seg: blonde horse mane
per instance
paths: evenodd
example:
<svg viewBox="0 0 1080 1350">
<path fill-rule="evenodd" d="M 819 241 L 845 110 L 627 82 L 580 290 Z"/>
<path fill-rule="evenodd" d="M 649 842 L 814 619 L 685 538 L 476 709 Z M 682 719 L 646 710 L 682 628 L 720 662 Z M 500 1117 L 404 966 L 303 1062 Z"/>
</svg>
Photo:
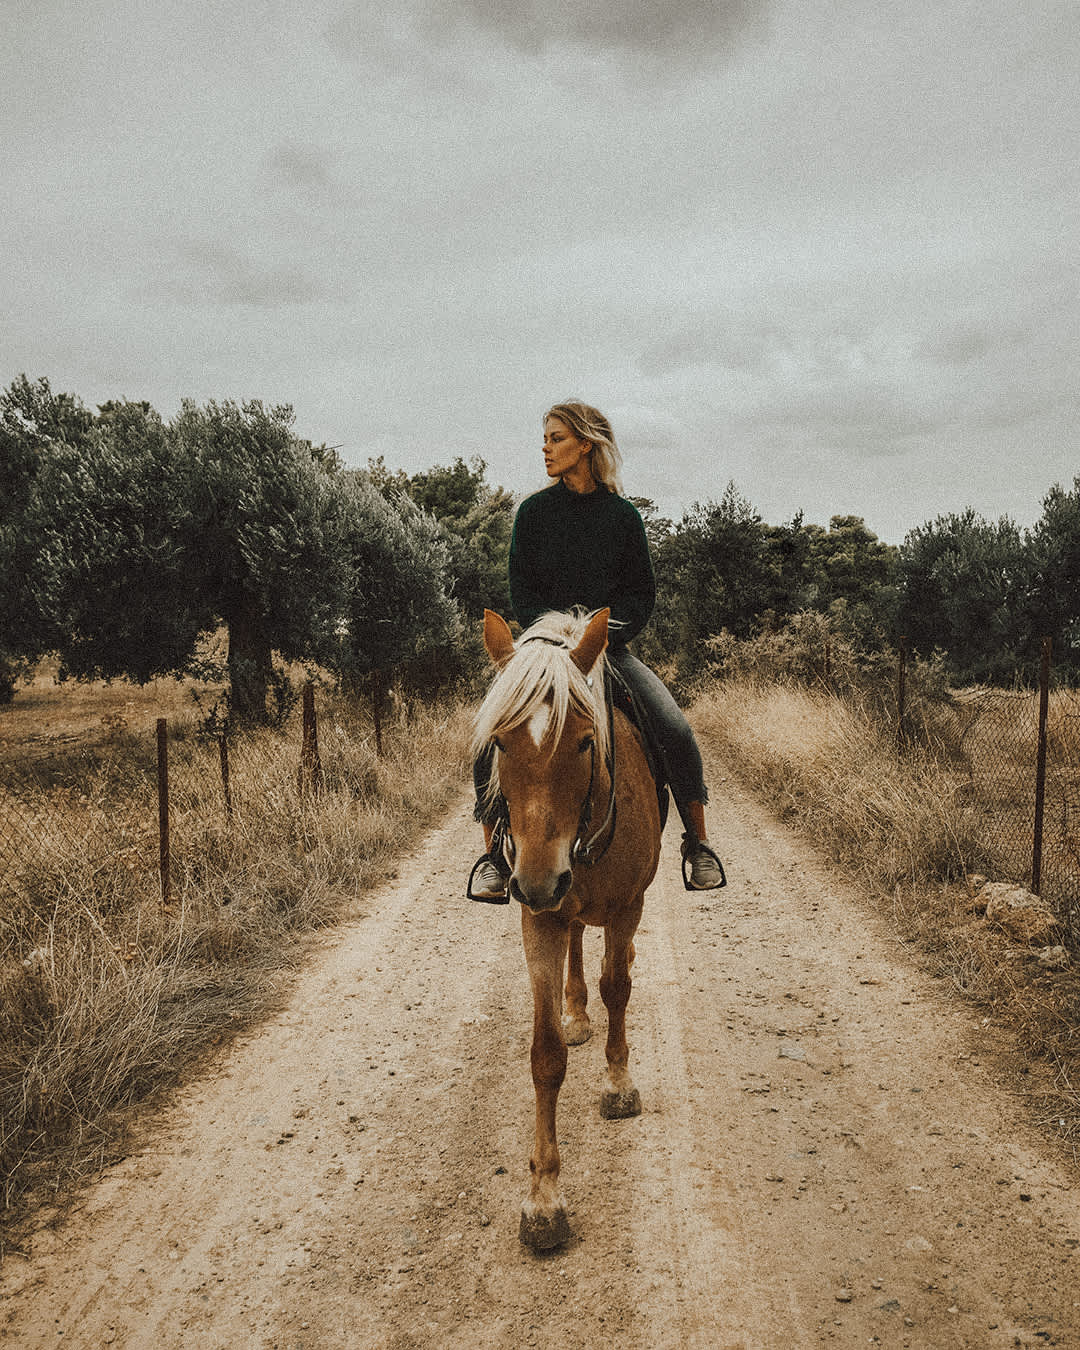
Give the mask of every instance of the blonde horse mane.
<svg viewBox="0 0 1080 1350">
<path fill-rule="evenodd" d="M 486 750 L 499 734 L 528 722 L 545 704 L 551 708 L 547 736 L 553 752 L 562 735 L 571 707 L 593 722 L 597 755 L 606 759 L 609 747 L 609 729 L 605 697 L 606 657 L 602 654 L 587 677 L 571 659 L 571 653 L 581 640 L 591 616 L 578 610 L 572 613 L 547 612 L 517 639 L 513 656 L 498 671 L 475 717 L 472 746 L 474 756 Z M 498 793 L 497 765 L 493 767 L 487 795 L 492 800 Z"/>
</svg>

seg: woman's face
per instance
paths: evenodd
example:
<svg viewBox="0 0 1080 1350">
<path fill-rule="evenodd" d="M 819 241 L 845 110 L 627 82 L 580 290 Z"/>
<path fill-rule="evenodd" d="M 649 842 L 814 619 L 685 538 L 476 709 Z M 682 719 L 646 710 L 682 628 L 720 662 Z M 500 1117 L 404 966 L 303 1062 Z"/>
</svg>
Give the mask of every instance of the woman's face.
<svg viewBox="0 0 1080 1350">
<path fill-rule="evenodd" d="M 560 478 L 576 469 L 580 464 L 584 469 L 589 467 L 587 457 L 591 449 L 590 442 L 579 439 L 559 417 L 549 416 L 544 423 L 544 456 L 546 472 L 550 478 Z"/>
</svg>

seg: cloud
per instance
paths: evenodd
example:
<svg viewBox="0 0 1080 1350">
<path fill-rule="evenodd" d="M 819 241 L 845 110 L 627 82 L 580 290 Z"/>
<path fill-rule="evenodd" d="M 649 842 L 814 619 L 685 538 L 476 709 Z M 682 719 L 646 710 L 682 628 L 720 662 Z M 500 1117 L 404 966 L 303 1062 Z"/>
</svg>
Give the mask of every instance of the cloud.
<svg viewBox="0 0 1080 1350">
<path fill-rule="evenodd" d="M 752 311 L 709 314 L 647 347 L 639 357 L 639 369 L 663 389 L 690 386 L 730 428 L 762 444 L 830 447 L 873 456 L 904 454 L 912 439 L 933 435 L 953 426 L 959 409 L 978 404 L 980 389 L 968 386 L 952 361 L 929 362 L 918 354 L 919 341 L 901 326 L 887 327 L 874 315 L 831 315 L 808 308 L 789 318 L 775 319 Z"/>
<path fill-rule="evenodd" d="M 596 48 L 654 53 L 658 50 L 683 52 L 688 44 L 716 49 L 730 45 L 760 21 L 764 5 L 761 0 L 601 0 L 587 5 L 574 0 L 553 4 L 538 0 L 460 0 L 455 14 L 453 7 L 440 2 L 426 5 L 428 23 L 433 27 L 457 27 L 455 21 L 494 32 L 522 51 L 533 51 L 556 45 L 578 42 Z"/>
<path fill-rule="evenodd" d="M 1003 331 L 986 322 L 962 321 L 953 323 L 944 323 L 929 332 L 916 348 L 916 355 L 932 363 L 960 366 L 975 362 L 1003 349 L 1020 345 L 1029 334 L 1022 326 L 1010 326 Z"/>
<path fill-rule="evenodd" d="M 291 144 L 279 144 L 264 157 L 263 164 L 274 186 L 306 195 L 319 197 L 337 194 L 337 186 L 327 163 L 326 156 L 320 151 Z"/>
<path fill-rule="evenodd" d="M 586 55 L 609 54 L 651 64 L 705 60 L 736 48 L 745 38 L 763 31 L 771 0 L 593 0 L 592 4 L 574 0 L 435 0 L 414 0 L 413 4 L 398 5 L 385 19 L 381 36 L 400 40 L 407 35 L 446 44 L 477 33 L 494 36 L 524 55 L 577 50 Z M 355 56 L 380 44 L 380 36 L 372 25 L 370 5 L 360 2 L 346 7 L 325 29 L 328 42 L 342 52 Z"/>
<path fill-rule="evenodd" d="M 187 305 L 197 306 L 207 304 L 260 308 L 276 308 L 311 303 L 325 298 L 325 288 L 302 268 L 264 265 L 225 245 L 191 240 L 175 244 L 175 252 L 188 269 L 188 278 L 178 280 L 178 298 Z"/>
<path fill-rule="evenodd" d="M 661 376 L 694 367 L 713 366 L 749 373 L 765 371 L 791 349 L 791 342 L 776 324 L 756 316 L 723 313 L 704 316 L 663 339 L 650 343 L 638 356 L 638 366 L 644 375 Z"/>
</svg>

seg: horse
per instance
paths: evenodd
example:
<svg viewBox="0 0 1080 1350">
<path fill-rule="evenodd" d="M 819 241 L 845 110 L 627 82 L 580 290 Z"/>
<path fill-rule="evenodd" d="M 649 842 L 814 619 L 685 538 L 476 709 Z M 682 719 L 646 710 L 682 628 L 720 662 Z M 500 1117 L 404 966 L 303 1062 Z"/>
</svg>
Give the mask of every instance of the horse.
<svg viewBox="0 0 1080 1350">
<path fill-rule="evenodd" d="M 533 999 L 532 1075 L 535 1092 L 535 1135 L 530 1159 L 531 1189 L 522 1207 L 519 1238 L 534 1251 L 547 1251 L 568 1242 L 571 1232 L 560 1184 L 560 1158 L 556 1129 L 557 1100 L 567 1066 L 567 1045 L 584 1042 L 591 1033 L 582 956 L 584 926 L 602 927 L 606 938 L 599 987 L 608 1015 L 607 1072 L 600 1099 L 601 1116 L 611 1120 L 640 1115 L 642 1101 L 629 1073 L 625 1018 L 630 993 L 635 934 L 659 859 L 661 826 L 657 791 L 638 732 L 608 698 L 604 679 L 610 610 L 604 608 L 592 615 L 547 613 L 526 630 L 516 644 L 506 621 L 494 612 L 484 611 L 484 644 L 497 671 L 474 720 L 474 750 L 493 755 L 487 802 L 498 818 L 493 844 L 510 868 L 509 895 L 520 904 L 523 942 Z M 562 979 L 570 952 L 562 1013 Z"/>
</svg>

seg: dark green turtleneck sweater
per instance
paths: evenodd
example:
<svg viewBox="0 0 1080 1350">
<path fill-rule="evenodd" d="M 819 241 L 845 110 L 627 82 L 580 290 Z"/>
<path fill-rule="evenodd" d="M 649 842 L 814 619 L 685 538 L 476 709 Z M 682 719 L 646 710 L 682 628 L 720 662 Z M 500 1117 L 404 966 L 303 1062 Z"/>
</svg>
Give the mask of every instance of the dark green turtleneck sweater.
<svg viewBox="0 0 1080 1350">
<path fill-rule="evenodd" d="M 547 610 L 566 611 L 578 604 L 590 611 L 610 605 L 613 627 L 610 635 L 612 646 L 622 646 L 637 636 L 649 618 L 655 602 L 655 580 L 642 518 L 630 501 L 600 486 L 588 494 L 575 494 L 560 481 L 523 501 L 516 514 L 510 548 L 509 573 L 511 597 L 517 619 L 526 628 Z"/>
</svg>

